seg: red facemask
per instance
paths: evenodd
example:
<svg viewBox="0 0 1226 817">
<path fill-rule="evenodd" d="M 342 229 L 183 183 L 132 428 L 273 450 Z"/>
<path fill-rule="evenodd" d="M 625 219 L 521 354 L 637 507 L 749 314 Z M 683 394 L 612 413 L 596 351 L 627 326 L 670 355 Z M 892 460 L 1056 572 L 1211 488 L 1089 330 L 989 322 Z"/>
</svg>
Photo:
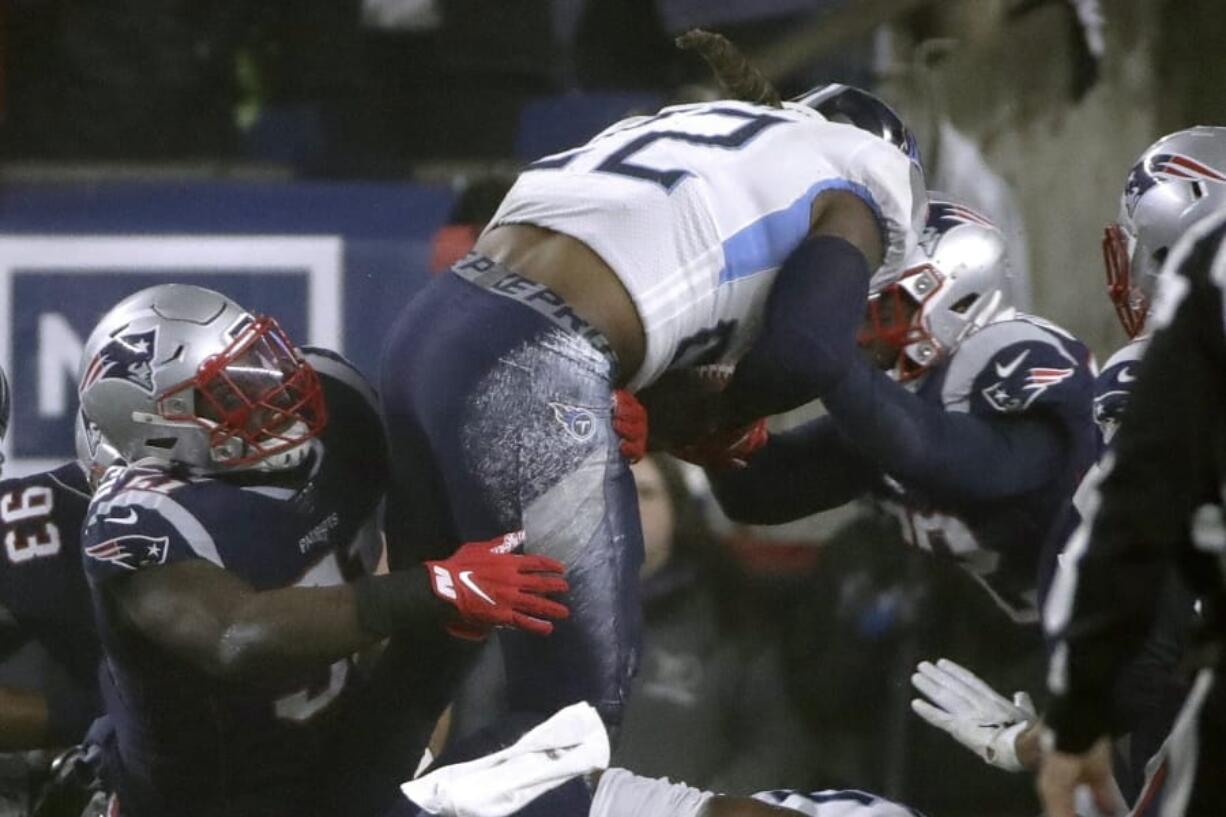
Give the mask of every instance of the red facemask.
<svg viewBox="0 0 1226 817">
<path fill-rule="evenodd" d="M 202 362 L 195 377 L 171 388 L 158 397 L 159 410 L 167 420 L 193 422 L 208 431 L 210 448 L 215 448 L 234 438 L 243 441 L 245 454 L 225 462 L 227 466 L 247 465 L 296 447 L 319 435 L 326 425 L 327 415 L 322 386 L 317 375 L 273 318 L 261 316 L 242 330 L 226 349 Z M 168 409 L 168 398 L 194 388 L 196 414 L 171 413 Z"/>
<path fill-rule="evenodd" d="M 908 381 L 920 376 L 928 368 L 910 359 L 904 351 L 907 346 L 929 338 L 916 319 L 922 305 L 902 286 L 901 278 L 871 296 L 868 301 L 865 321 L 857 336 L 857 344 L 871 353 L 879 365 L 896 370 L 898 381 Z M 925 271 L 927 266 L 909 269 L 903 274 L 904 278 Z"/>
<path fill-rule="evenodd" d="M 1130 338 L 1135 338 L 1143 329 L 1148 310 L 1147 298 L 1131 283 L 1131 274 L 1128 236 L 1118 224 L 1111 224 L 1105 230 L 1102 247 L 1107 280 L 1108 295 L 1114 306 L 1121 324 Z"/>
</svg>

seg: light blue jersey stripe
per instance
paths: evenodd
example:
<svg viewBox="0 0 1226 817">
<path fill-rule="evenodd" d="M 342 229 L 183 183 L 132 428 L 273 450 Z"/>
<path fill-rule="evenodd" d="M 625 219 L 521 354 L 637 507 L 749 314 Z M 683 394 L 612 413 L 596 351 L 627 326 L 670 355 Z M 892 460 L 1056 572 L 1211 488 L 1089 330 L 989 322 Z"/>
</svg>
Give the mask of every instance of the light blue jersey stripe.
<svg viewBox="0 0 1226 817">
<path fill-rule="evenodd" d="M 844 179 L 827 179 L 815 184 L 793 203 L 785 208 L 770 213 L 743 228 L 723 242 L 724 264 L 719 280 L 721 284 L 747 277 L 779 266 L 809 232 L 812 203 L 818 195 L 829 190 L 846 190 L 860 197 L 871 208 L 880 226 L 883 222 L 879 207 L 866 187 Z"/>
</svg>

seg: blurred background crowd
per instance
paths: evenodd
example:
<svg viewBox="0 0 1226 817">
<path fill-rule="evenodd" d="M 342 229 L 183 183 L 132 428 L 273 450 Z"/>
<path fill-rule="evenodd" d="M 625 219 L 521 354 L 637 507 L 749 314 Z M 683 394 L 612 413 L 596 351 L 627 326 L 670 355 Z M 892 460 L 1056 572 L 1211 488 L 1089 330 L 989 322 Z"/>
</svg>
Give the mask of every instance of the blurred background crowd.
<svg viewBox="0 0 1226 817">
<path fill-rule="evenodd" d="M 898 108 L 919 136 L 930 184 L 972 202 L 1003 226 L 1012 244 L 1013 282 L 1020 303 L 1073 331 L 1102 356 L 1123 339 L 1104 297 L 1099 243 L 1103 226 L 1115 217 L 1122 180 L 1139 152 L 1161 134 L 1195 124 L 1225 124 L 1226 5 L 1216 0 L 429 0 L 104 0 L 4 0 L 0 13 L 0 232 L 32 231 L 18 200 L 30 191 L 211 182 L 269 185 L 411 184 L 447 188 L 429 223 L 423 269 L 441 270 L 468 249 L 523 162 L 575 145 L 624 115 L 714 96 L 705 64 L 672 46 L 673 36 L 697 25 L 718 30 L 739 44 L 787 94 L 826 80 L 872 88 Z M 616 762 L 645 774 L 678 776 L 699 787 L 738 793 L 777 787 L 857 787 L 891 795 L 933 814 L 1034 814 L 1030 780 L 990 769 L 910 714 L 908 676 L 918 660 L 942 654 L 973 667 L 999 689 L 1042 689 L 1038 628 L 1014 627 L 956 567 L 904 550 L 891 521 L 862 506 L 774 530 L 735 527 L 720 518 L 699 479 L 663 457 L 636 466 L 649 553 L 643 577 L 647 629 L 644 657 Z M 9 358 L 34 354 L 35 338 L 13 330 Z M 382 210 L 384 220 L 414 217 Z"/>
</svg>

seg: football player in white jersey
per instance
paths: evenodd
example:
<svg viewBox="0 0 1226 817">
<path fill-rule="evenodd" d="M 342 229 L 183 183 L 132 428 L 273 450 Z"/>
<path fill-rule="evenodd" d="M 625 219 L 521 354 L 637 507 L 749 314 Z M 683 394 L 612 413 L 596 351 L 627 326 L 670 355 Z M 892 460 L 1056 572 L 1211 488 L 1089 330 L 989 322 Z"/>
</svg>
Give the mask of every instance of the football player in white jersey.
<svg viewBox="0 0 1226 817">
<path fill-rule="evenodd" d="M 428 554 L 397 554 L 395 542 L 461 541 L 514 520 L 528 532 L 529 549 L 567 563 L 572 615 L 547 641 L 500 638 L 507 661 L 510 704 L 530 724 L 576 699 L 591 702 L 616 725 L 637 656 L 639 610 L 637 588 L 642 549 L 633 480 L 612 425 L 615 389 L 643 390 L 671 370 L 739 362 L 711 429 L 741 425 L 809 401 L 844 363 L 839 345 L 852 349 L 861 306 L 813 331 L 813 305 L 832 298 L 862 304 L 871 278 L 895 276 L 914 240 L 926 200 L 915 142 L 889 107 L 864 91 L 833 84 L 786 103 L 768 97 L 677 106 L 617 123 L 584 145 L 534 162 L 523 171 L 470 255 L 427 285 L 403 310 L 385 352 L 381 388 L 396 472 L 388 509 L 392 561 Z"/>
<path fill-rule="evenodd" d="M 596 786 L 590 807 L 550 813 L 551 817 L 778 817 L 800 814 L 810 817 L 922 817 L 919 812 L 879 796 L 857 790 L 827 790 L 808 792 L 793 790 L 764 791 L 749 797 L 719 795 L 664 778 L 644 778 L 622 768 L 608 768 L 610 747 L 606 729 L 593 709 L 583 703 L 562 709 L 508 748 L 464 763 L 445 766 L 401 786 L 406 797 L 422 806 L 426 813 L 446 817 L 509 817 L 542 800 L 550 790 L 587 776 Z"/>
</svg>

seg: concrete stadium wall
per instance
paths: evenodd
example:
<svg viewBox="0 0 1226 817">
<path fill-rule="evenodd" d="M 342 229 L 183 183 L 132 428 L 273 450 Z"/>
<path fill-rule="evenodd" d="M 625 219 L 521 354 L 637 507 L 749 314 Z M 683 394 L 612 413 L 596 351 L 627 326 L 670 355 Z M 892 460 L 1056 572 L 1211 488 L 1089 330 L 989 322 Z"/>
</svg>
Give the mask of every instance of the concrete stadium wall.
<svg viewBox="0 0 1226 817">
<path fill-rule="evenodd" d="M 1104 225 L 1115 218 L 1124 177 L 1138 153 L 1165 130 L 1159 123 L 1160 96 L 1156 90 L 1157 20 L 1164 4 L 1153 0 L 1107 0 L 1107 46 L 1100 79 L 1082 99 L 1074 101 L 1071 90 L 1077 32 L 1063 3 L 1049 3 L 1019 17 L 1008 17 L 1008 4 L 994 0 L 946 0 L 920 30 L 954 38 L 951 51 L 932 68 L 896 71 L 885 91 L 918 124 L 921 140 L 931 139 L 933 114 L 944 111 L 954 124 L 977 142 L 989 163 L 1016 191 L 1029 236 L 1033 311 L 1068 328 L 1085 340 L 1102 360 L 1125 339 L 1104 294 L 1100 242 Z M 893 54 L 914 54 L 917 37 L 900 27 Z"/>
</svg>

